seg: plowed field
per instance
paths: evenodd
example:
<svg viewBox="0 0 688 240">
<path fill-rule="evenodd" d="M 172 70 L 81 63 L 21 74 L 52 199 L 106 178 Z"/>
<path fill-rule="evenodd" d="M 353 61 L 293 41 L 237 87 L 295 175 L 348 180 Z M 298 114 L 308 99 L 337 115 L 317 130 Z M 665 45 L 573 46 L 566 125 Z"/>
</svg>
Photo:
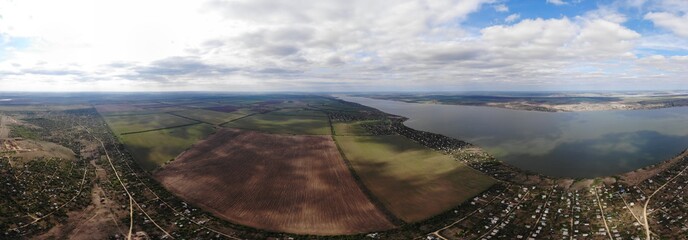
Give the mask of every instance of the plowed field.
<svg viewBox="0 0 688 240">
<path fill-rule="evenodd" d="M 223 129 L 187 151 L 174 161 L 155 173 L 156 178 L 167 188 L 182 198 L 232 222 L 267 230 L 303 234 L 325 235 L 348 234 L 382 230 L 394 227 L 385 217 L 369 200 L 359 188 L 340 155 L 332 139 L 328 136 L 304 136 L 278 135 L 230 129 Z"/>
</svg>

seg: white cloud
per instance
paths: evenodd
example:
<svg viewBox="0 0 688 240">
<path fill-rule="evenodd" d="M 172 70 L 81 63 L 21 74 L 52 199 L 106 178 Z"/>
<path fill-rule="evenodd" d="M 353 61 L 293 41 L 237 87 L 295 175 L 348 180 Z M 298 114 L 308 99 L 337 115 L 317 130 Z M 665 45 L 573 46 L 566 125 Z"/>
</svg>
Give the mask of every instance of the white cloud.
<svg viewBox="0 0 688 240">
<path fill-rule="evenodd" d="M 184 79 L 195 76 L 214 80 L 217 84 L 232 86 L 235 82 L 253 78 L 258 82 L 287 78 L 310 71 L 308 75 L 303 74 L 300 78 L 323 76 L 322 72 L 341 74 L 339 70 L 322 71 L 318 69 L 340 66 L 357 67 L 361 64 L 377 64 L 381 66 L 392 60 L 381 57 L 397 49 L 409 48 L 426 41 L 442 41 L 464 36 L 463 29 L 455 26 L 490 0 L 400 1 L 320 1 L 214 0 L 202 2 L 153 0 L 144 2 L 129 0 L 106 2 L 95 2 L 84 0 L 69 0 L 54 2 L 29 0 L 21 1 L 0 2 L 0 34 L 9 38 L 25 38 L 31 41 L 31 48 L 13 52 L 11 57 L 0 61 L 0 71 L 14 74 L 0 76 L 0 81 L 46 78 L 59 82 L 69 79 L 86 84 L 90 81 L 128 81 L 134 79 L 142 85 L 183 89 Z M 204 71 L 218 72 L 223 74 L 200 75 L 199 68 Z M 79 72 L 59 72 L 52 69 L 75 69 Z M 41 70 L 30 73 L 27 69 Z"/>
<path fill-rule="evenodd" d="M 652 50 L 675 51 L 681 51 L 688 52 L 688 38 L 684 38 L 678 37 L 672 34 L 659 34 L 657 35 L 645 36 L 639 41 L 638 48 L 642 51 Z"/>
<path fill-rule="evenodd" d="M 667 29 L 679 36 L 688 37 L 688 14 L 679 15 L 666 12 L 652 12 L 645 15 L 644 18 L 653 22 L 655 25 L 665 29 Z"/>
<path fill-rule="evenodd" d="M 563 0 L 546 0 L 548 4 L 549 3 L 556 5 L 562 5 L 569 4 Z"/>
<path fill-rule="evenodd" d="M 624 3 L 631 7 L 638 8 L 640 8 L 644 6 L 648 1 L 649 0 L 626 0 Z"/>
<path fill-rule="evenodd" d="M 618 23 L 623 23 L 627 21 L 628 20 L 626 16 L 618 12 L 618 9 L 615 8 L 610 6 L 600 6 L 599 8 L 585 13 L 583 17 L 590 19 L 602 19 L 613 22 Z"/>
<path fill-rule="evenodd" d="M 520 14 L 513 14 L 509 15 L 509 16 L 505 18 L 505 22 L 509 23 L 514 22 L 520 18 Z"/>
<path fill-rule="evenodd" d="M 45 1 L 29 0 L 7 2 L 0 0 L 0 38 L 5 39 L 28 39 L 31 43 L 28 48 L 4 50 L 5 56 L 0 56 L 0 84 L 4 90 L 30 90 L 41 86 L 56 90 L 61 86 L 74 90 L 132 90 L 143 89 L 166 90 L 365 90 L 453 89 L 489 87 L 498 88 L 572 85 L 623 79 L 634 73 L 639 78 L 651 73 L 661 61 L 635 56 L 638 47 L 659 46 L 670 47 L 667 39 L 644 40 L 640 35 L 624 26 L 627 17 L 603 6 L 580 16 L 545 19 L 521 19 L 520 14 L 512 14 L 504 19 L 505 24 L 476 29 L 464 26 L 469 15 L 487 7 L 504 10 L 495 0 L 426 0 L 336 1 L 212 0 L 203 2 L 150 0 L 145 2 L 126 0 L 100 3 L 84 0 Z M 667 58 L 663 62 L 672 66 L 667 78 L 682 76 L 676 59 Z M 599 69 L 629 68 L 624 72 L 587 72 L 581 66 Z"/>
<path fill-rule="evenodd" d="M 509 7 L 504 4 L 500 4 L 492 6 L 494 7 L 495 11 L 500 12 L 509 12 Z"/>
</svg>

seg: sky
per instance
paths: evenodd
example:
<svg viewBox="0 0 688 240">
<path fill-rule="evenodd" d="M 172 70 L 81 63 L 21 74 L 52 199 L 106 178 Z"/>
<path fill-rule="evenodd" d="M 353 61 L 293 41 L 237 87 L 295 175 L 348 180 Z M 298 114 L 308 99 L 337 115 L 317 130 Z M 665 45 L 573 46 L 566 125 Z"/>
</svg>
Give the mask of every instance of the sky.
<svg viewBox="0 0 688 240">
<path fill-rule="evenodd" d="M 574 91 L 597 90 L 688 90 L 688 0 L 365 0 L 320 1 L 304 0 L 119 0 L 115 1 L 71 0 L 0 0 L 0 91 L 365 91 Z"/>
</svg>

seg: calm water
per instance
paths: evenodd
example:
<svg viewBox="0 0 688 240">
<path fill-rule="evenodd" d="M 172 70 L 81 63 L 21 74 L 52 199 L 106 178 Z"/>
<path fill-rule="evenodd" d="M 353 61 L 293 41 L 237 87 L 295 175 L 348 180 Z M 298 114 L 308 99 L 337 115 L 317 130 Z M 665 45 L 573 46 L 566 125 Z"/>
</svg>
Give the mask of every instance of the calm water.
<svg viewBox="0 0 688 240">
<path fill-rule="evenodd" d="M 688 107 L 647 110 L 579 112 L 559 112 L 555 113 L 512 110 L 498 108 L 431 104 L 419 104 L 355 97 L 340 97 L 344 100 L 358 103 L 378 109 L 388 113 L 409 118 L 405 124 L 411 128 L 446 135 L 479 145 L 499 159 L 520 168 L 552 176 L 573 177 L 591 177 L 611 175 L 629 171 L 669 159 L 688 147 Z"/>
</svg>

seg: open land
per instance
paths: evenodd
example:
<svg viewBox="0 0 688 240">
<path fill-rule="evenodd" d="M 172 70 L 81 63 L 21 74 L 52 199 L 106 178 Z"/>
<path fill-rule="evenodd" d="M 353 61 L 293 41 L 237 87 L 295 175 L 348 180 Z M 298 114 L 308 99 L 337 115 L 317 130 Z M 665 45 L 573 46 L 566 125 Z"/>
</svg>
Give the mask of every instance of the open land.
<svg viewBox="0 0 688 240">
<path fill-rule="evenodd" d="M 305 234 L 330 235 L 358 233 L 389 229 L 393 226 L 378 209 L 374 206 L 357 186 L 330 137 L 322 136 L 292 136 L 267 134 L 250 131 L 224 129 L 186 152 L 175 161 L 156 173 L 156 178 L 171 191 L 190 202 L 196 203 L 228 220 L 253 227 L 275 231 Z"/>
<path fill-rule="evenodd" d="M 20 162 L 28 161 L 37 158 L 56 158 L 68 160 L 75 160 L 75 153 L 70 149 L 60 145 L 50 142 L 41 141 L 26 139 L 1 139 L 0 143 L 3 143 L 0 147 L 0 153 L 9 153 Z"/>
<path fill-rule="evenodd" d="M 391 211 L 406 222 L 414 222 L 426 219 L 443 212 L 479 194 L 494 184 L 495 180 L 459 162 L 455 161 L 448 156 L 438 153 L 398 135 L 390 136 L 337 136 L 336 139 L 348 159 L 352 164 L 355 170 L 370 189 Z"/>
<path fill-rule="evenodd" d="M 198 121 L 215 125 L 219 125 L 245 116 L 251 114 L 252 112 L 248 110 L 236 110 L 228 112 L 210 110 L 202 109 L 192 109 L 190 110 L 186 110 L 173 112 L 169 113 L 171 114 Z"/>
<path fill-rule="evenodd" d="M 135 115 L 128 115 L 110 116 L 104 117 L 105 120 L 115 133 L 122 135 L 146 131 L 184 126 L 198 123 L 200 122 L 164 113 L 153 113 L 155 114 Z"/>
<path fill-rule="evenodd" d="M 688 159 L 685 152 L 662 163 L 617 176 L 592 179 L 558 179 L 522 171 L 499 161 L 475 146 L 457 139 L 411 129 L 403 125 L 404 119 L 356 104 L 344 102 L 327 96 L 179 94 L 163 95 L 105 95 L 31 96 L 23 94 L 1 98 L 18 99 L 0 104 L 1 123 L 6 130 L 0 155 L 0 228 L 0 239 L 80 239 L 97 238 L 120 239 L 289 239 L 601 239 L 685 239 L 688 221 L 687 209 Z M 251 113 L 220 124 L 201 122 L 214 118 L 191 120 L 195 124 L 184 126 L 162 121 L 150 124 L 139 120 L 131 120 L 116 127 L 106 124 L 107 118 L 131 115 L 162 115 L 197 109 L 234 113 L 242 111 Z M 44 154 L 20 158 L 21 150 L 40 149 Z M 161 158 L 151 171 L 140 159 Z M 248 130 L 233 129 L 233 122 L 259 117 L 242 123 Z M 120 135 L 116 129 L 137 128 L 143 131 Z M 174 184 L 161 184 L 151 176 L 151 172 L 160 179 L 173 180 Z M 178 152 L 183 152 L 179 158 L 165 165 Z M 213 206 L 229 211 L 224 213 L 213 210 Z"/>
<path fill-rule="evenodd" d="M 329 135 L 331 132 L 328 123 L 327 115 L 319 112 L 311 111 L 305 111 L 292 110 L 288 111 L 280 111 L 254 115 L 234 121 L 222 126 L 241 129 L 262 131 L 281 134 L 294 134 L 317 135 Z"/>
<path fill-rule="evenodd" d="M 205 124 L 195 124 L 195 125 L 172 128 L 125 135 L 119 137 L 136 160 L 137 159 L 140 166 L 147 170 L 152 170 L 168 162 L 173 160 L 180 154 L 191 147 L 192 145 L 213 133 L 215 130 L 212 126 Z"/>
<path fill-rule="evenodd" d="M 333 123 L 334 133 L 338 136 L 360 136 L 373 135 L 369 132 L 362 126 L 366 124 L 374 123 L 374 121 L 358 121 L 356 122 L 339 122 Z"/>
</svg>

